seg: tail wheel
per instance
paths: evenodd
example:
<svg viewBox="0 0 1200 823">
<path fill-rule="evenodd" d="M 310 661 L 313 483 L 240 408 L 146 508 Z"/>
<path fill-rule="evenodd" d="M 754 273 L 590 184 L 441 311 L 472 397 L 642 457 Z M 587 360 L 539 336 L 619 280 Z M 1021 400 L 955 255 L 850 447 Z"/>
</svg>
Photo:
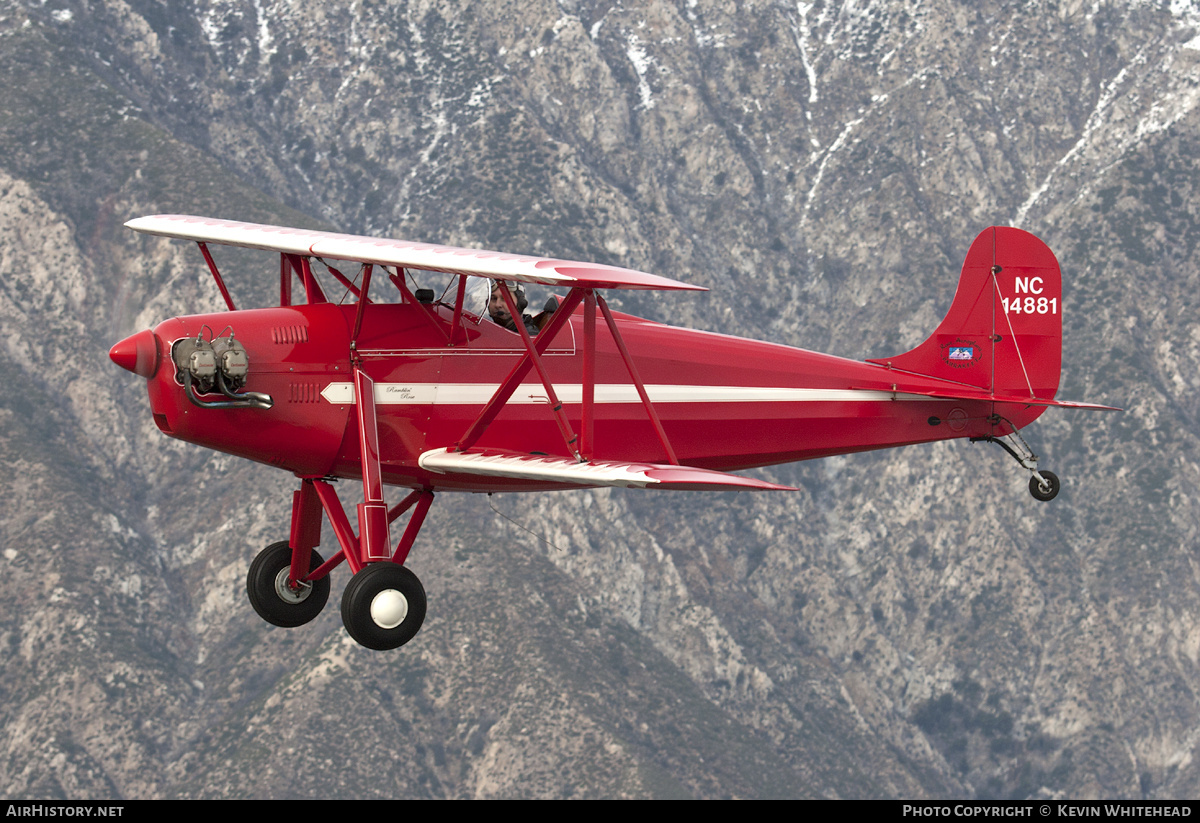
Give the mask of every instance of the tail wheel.
<svg viewBox="0 0 1200 823">
<path fill-rule="evenodd" d="M 1060 490 L 1060 481 L 1056 474 L 1049 471 L 1043 470 L 1039 472 L 1044 480 L 1044 484 L 1040 483 L 1037 476 L 1030 476 L 1029 488 L 1031 495 L 1036 499 L 1040 501 L 1048 501 L 1054 499 L 1058 494 Z"/>
<path fill-rule="evenodd" d="M 387 650 L 401 647 L 415 636 L 423 623 L 426 611 L 426 598 L 424 589 L 417 576 L 404 566 L 390 562 L 380 562 L 368 565 L 353 576 L 344 591 L 341 603 L 342 619 L 347 631 L 354 640 L 365 647 L 377 650 Z"/>
<path fill-rule="evenodd" d="M 289 583 L 292 550 L 287 540 L 270 545 L 257 555 L 250 567 L 247 577 L 247 592 L 249 601 L 258 615 L 271 624 L 287 628 L 303 625 L 317 617 L 327 602 L 331 590 L 328 576 L 293 588 Z M 319 567 L 324 562 L 316 550 L 311 550 L 310 571 Z"/>
</svg>

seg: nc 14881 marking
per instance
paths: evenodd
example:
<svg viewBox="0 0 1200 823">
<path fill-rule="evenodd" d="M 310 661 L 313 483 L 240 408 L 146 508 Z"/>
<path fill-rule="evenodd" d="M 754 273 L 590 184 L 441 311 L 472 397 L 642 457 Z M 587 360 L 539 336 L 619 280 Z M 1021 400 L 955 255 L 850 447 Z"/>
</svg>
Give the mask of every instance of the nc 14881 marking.
<svg viewBox="0 0 1200 823">
<path fill-rule="evenodd" d="M 1024 314 L 1056 315 L 1058 308 L 1058 297 L 1048 298 L 1041 295 L 1044 288 L 1044 278 L 1037 276 L 1032 277 L 1015 277 L 1014 282 L 1014 290 L 1018 296 L 1011 298 L 1002 297 L 1003 308 L 1005 313 Z"/>
<path fill-rule="evenodd" d="M 1035 297 L 1027 296 L 1028 297 L 1002 298 L 1003 306 L 1005 313 L 1022 314 L 1057 314 L 1058 304 L 1058 298 Z"/>
</svg>

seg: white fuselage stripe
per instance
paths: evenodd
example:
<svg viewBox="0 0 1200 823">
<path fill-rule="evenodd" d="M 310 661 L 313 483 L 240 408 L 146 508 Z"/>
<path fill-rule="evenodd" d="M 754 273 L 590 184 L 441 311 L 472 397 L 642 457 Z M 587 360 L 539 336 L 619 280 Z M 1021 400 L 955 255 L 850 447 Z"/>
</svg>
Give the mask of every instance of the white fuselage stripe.
<svg viewBox="0 0 1200 823">
<path fill-rule="evenodd" d="M 645 387 L 652 403 L 731 403 L 868 401 L 873 402 L 899 400 L 929 400 L 927 396 L 898 392 L 871 390 L 650 384 Z M 487 403 L 499 388 L 498 384 L 470 383 L 433 384 L 427 383 L 375 383 L 375 403 L 382 405 L 481 405 Z M 594 398 L 596 404 L 635 404 L 641 402 L 636 388 L 630 384 L 596 384 Z M 541 383 L 522 383 L 508 400 L 510 404 L 542 404 L 549 401 Z M 321 392 L 323 399 L 334 404 L 353 404 L 355 400 L 353 383 L 333 382 Z M 561 403 L 582 404 L 582 384 L 553 384 Z"/>
</svg>

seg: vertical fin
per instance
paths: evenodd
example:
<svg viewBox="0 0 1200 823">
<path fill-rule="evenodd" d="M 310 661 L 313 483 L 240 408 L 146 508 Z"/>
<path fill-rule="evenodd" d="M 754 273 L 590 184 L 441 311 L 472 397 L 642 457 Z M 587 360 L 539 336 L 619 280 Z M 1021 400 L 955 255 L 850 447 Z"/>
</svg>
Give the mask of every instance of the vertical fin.
<svg viewBox="0 0 1200 823">
<path fill-rule="evenodd" d="M 1053 399 L 1058 389 L 1061 363 L 1062 316 L 1062 291 L 1059 264 L 1050 249 L 1032 234 L 1012 227 L 990 227 L 979 234 L 967 253 L 955 296 L 948 313 L 930 337 L 911 351 L 893 357 L 869 360 L 891 368 L 963 384 L 999 395 Z"/>
</svg>

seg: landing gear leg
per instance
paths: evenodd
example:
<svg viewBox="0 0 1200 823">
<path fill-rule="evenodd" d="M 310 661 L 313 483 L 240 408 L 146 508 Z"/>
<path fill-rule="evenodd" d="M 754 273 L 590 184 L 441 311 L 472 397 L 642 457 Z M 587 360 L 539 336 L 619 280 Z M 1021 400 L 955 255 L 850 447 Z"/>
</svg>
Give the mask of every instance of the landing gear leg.
<svg viewBox="0 0 1200 823">
<path fill-rule="evenodd" d="M 354 374 L 363 482 L 364 503 L 359 505 L 359 534 L 355 536 L 337 495 L 324 480 L 313 480 L 314 497 L 325 511 L 354 574 L 343 592 L 341 604 L 343 623 L 350 636 L 362 646 L 376 650 L 390 650 L 405 644 L 418 633 L 427 611 L 425 592 L 417 576 L 403 565 L 433 500 L 432 489 L 416 490 L 389 511 L 384 502 L 378 428 L 374 397 L 374 382 L 355 360 Z M 390 546 L 390 524 L 403 513 L 415 506 L 408 524 L 394 554 Z M 362 302 L 355 330 L 356 337 L 362 309 Z M 364 281 L 363 298 L 367 288 Z"/>
<path fill-rule="evenodd" d="M 1011 436 L 1016 435 L 1018 450 L 1003 440 L 994 436 L 972 437 L 969 442 L 993 442 L 1000 446 L 1024 468 L 1031 472 L 1029 489 L 1032 496 L 1039 501 L 1050 501 L 1058 495 L 1060 488 L 1060 482 L 1057 475 L 1047 470 L 1037 470 L 1038 457 L 1014 430 Z"/>
</svg>

